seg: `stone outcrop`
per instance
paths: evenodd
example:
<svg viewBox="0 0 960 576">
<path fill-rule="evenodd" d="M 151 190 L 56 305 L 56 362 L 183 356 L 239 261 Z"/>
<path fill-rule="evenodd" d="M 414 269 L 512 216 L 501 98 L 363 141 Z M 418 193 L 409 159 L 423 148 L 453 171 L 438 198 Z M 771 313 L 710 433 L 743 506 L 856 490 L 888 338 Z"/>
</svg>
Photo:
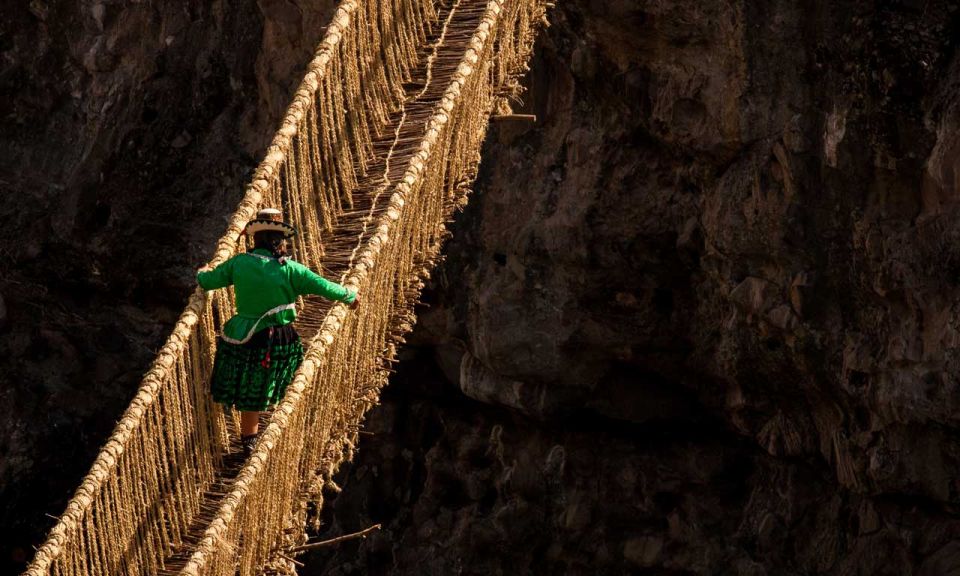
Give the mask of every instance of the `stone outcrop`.
<svg viewBox="0 0 960 576">
<path fill-rule="evenodd" d="M 859 3 L 725 3 L 679 2 L 559 2 L 533 64 L 524 111 L 537 114 L 537 125 L 503 122 L 492 128 L 472 203 L 459 221 L 416 331 L 406 369 L 369 423 L 372 432 L 342 484 L 322 538 L 384 521 L 386 531 L 367 542 L 314 556 L 304 574 L 907 574 L 958 574 L 957 306 L 957 64 L 950 36 L 958 22 L 956 4 L 877 6 Z"/>
</svg>

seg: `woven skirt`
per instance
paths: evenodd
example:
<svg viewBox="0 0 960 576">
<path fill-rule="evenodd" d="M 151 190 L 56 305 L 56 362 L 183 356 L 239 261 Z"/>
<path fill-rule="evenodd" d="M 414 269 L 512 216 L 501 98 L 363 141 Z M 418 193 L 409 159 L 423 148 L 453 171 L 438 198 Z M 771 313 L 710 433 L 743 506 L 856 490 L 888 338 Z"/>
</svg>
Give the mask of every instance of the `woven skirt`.
<svg viewBox="0 0 960 576">
<path fill-rule="evenodd" d="M 218 339 L 211 386 L 214 401 L 233 406 L 242 411 L 261 411 L 277 403 L 283 396 L 296 371 L 303 359 L 304 353 L 300 338 L 292 324 L 265 329 L 257 333 L 245 344 L 234 344 Z"/>
</svg>

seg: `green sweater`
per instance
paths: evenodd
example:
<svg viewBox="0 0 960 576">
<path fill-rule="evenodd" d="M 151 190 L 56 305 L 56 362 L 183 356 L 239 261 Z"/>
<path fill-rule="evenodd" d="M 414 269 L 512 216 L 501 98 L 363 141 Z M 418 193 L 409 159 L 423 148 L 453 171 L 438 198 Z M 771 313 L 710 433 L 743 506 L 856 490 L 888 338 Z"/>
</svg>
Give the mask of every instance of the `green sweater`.
<svg viewBox="0 0 960 576">
<path fill-rule="evenodd" d="M 237 314 L 226 323 L 222 335 L 227 342 L 244 343 L 258 331 L 273 326 L 281 326 L 292 322 L 296 319 L 295 301 L 299 295 L 316 294 L 332 300 L 353 303 L 356 293 L 315 273 L 305 266 L 292 260 L 287 260 L 282 264 L 266 249 L 255 249 L 250 252 L 236 255 L 213 270 L 198 273 L 197 281 L 205 291 L 234 285 L 236 298 Z"/>
</svg>

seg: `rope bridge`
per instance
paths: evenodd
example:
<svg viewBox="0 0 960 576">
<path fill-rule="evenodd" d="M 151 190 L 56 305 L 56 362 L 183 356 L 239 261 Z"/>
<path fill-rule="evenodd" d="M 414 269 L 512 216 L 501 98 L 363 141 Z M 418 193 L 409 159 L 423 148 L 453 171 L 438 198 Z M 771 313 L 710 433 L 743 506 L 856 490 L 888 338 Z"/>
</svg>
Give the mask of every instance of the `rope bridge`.
<svg viewBox="0 0 960 576">
<path fill-rule="evenodd" d="M 545 20 L 546 0 L 342 0 L 277 132 L 218 245 L 210 264 L 215 267 L 246 247 L 242 229 L 262 206 L 280 206 L 300 232 L 293 243 L 298 260 L 360 292 L 365 300 L 358 310 L 308 297 L 298 301 L 299 327 L 307 347 L 306 356 L 282 402 L 268 415 L 255 450 L 245 461 L 239 455 L 237 414 L 214 405 L 207 390 L 215 348 L 215 334 L 234 311 L 233 292 L 194 293 L 123 416 L 27 570 L 26 575 L 291 574 L 296 571 L 287 551 L 305 542 L 307 526 L 318 526 L 324 490 L 338 490 L 332 479 L 342 461 L 352 459 L 364 413 L 377 403 L 395 359 L 396 349 L 414 323 L 413 308 L 446 235 L 445 225 L 465 199 L 479 162 L 479 151 L 491 112 L 509 113 L 508 99 L 519 95 L 518 76 L 525 72 L 537 27 Z"/>
</svg>

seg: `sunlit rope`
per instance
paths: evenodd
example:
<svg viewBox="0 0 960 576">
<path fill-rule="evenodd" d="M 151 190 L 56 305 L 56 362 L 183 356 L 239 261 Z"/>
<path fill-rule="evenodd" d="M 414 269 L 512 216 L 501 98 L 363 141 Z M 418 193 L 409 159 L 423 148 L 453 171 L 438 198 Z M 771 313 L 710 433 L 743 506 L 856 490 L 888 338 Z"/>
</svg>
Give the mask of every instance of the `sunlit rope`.
<svg viewBox="0 0 960 576">
<path fill-rule="evenodd" d="M 444 22 L 439 38 L 431 44 L 431 53 L 427 58 L 425 83 L 422 89 L 415 95 L 402 101 L 401 106 L 400 120 L 395 131 L 394 138 L 386 158 L 386 163 L 383 173 L 382 182 L 375 190 L 372 203 L 361 230 L 357 237 L 357 241 L 348 261 L 348 266 L 340 278 L 341 283 L 345 280 L 358 252 L 363 244 L 363 239 L 368 231 L 368 225 L 372 220 L 381 195 L 392 184 L 389 175 L 392 157 L 400 136 L 401 130 L 406 122 L 406 107 L 409 102 L 419 100 L 432 85 L 432 78 L 433 66 L 440 48 L 444 44 L 449 26 L 460 6 L 462 0 L 456 0 L 451 8 Z"/>
</svg>

